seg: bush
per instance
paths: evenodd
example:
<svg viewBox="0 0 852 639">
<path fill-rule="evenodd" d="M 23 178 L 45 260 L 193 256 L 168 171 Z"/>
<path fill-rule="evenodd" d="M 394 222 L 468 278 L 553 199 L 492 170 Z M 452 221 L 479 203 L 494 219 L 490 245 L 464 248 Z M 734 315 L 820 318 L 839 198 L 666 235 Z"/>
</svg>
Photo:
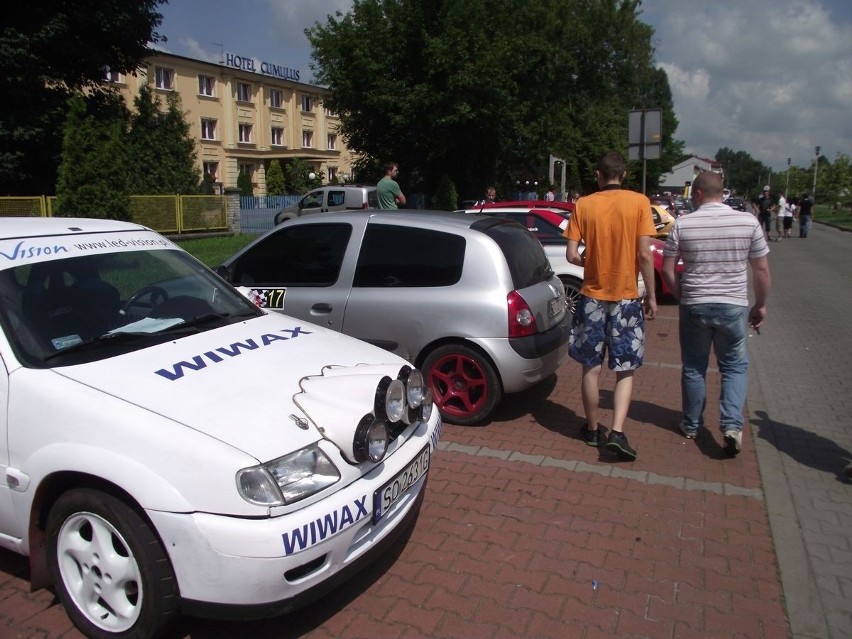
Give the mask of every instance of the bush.
<svg viewBox="0 0 852 639">
<path fill-rule="evenodd" d="M 455 185 L 447 174 L 443 174 L 438 181 L 437 187 L 432 199 L 432 207 L 437 210 L 444 210 L 451 211 L 457 209 L 458 194 Z"/>
</svg>

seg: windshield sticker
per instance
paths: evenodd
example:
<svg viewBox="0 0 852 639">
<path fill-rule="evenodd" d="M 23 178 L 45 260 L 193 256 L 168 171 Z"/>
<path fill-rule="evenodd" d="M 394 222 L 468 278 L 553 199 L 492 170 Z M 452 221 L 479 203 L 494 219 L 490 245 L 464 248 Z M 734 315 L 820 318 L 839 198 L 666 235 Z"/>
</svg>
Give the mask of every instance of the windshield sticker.
<svg viewBox="0 0 852 639">
<path fill-rule="evenodd" d="M 249 338 L 241 342 L 235 342 L 227 346 L 222 346 L 198 355 L 191 357 L 191 361 L 180 361 L 171 365 L 171 369 L 163 368 L 153 372 L 170 381 L 175 381 L 184 377 L 187 372 L 204 370 L 207 366 L 208 362 L 217 363 L 224 361 L 225 357 L 232 358 L 247 352 L 253 351 L 261 347 L 300 336 L 312 334 L 312 332 L 304 330 L 299 326 L 292 329 L 281 329 L 281 333 L 289 333 L 289 337 L 275 334 L 263 334 L 258 339 L 259 343 L 253 338 Z"/>
<path fill-rule="evenodd" d="M 361 519 L 369 515 L 365 503 L 368 496 L 364 495 L 353 501 L 354 511 L 348 504 L 322 516 L 311 522 L 282 535 L 285 555 L 290 555 L 304 550 L 319 543 L 352 525 Z"/>
<path fill-rule="evenodd" d="M 55 259 L 59 257 L 69 257 L 82 253 L 104 253 L 143 248 L 169 248 L 173 246 L 169 240 L 151 234 L 140 236 L 125 237 L 111 236 L 99 236 L 89 242 L 80 242 L 80 236 L 70 236 L 62 239 L 62 243 L 57 243 L 56 237 L 49 240 L 38 238 L 32 240 L 4 241 L 0 243 L 0 264 L 13 262 L 17 264 Z"/>
</svg>

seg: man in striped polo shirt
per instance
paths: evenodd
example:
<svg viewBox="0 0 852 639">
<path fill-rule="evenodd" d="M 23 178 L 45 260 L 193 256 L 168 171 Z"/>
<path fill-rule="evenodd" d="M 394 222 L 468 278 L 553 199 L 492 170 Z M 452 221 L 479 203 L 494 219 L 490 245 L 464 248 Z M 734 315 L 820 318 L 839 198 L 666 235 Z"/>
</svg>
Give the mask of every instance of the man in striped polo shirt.
<svg viewBox="0 0 852 639">
<path fill-rule="evenodd" d="M 678 218 L 666 241 L 663 263 L 663 277 L 672 294 L 680 301 L 679 326 L 682 366 L 682 398 L 683 416 L 680 429 L 687 438 L 694 439 L 703 422 L 703 414 L 706 401 L 706 374 L 711 346 L 715 351 L 721 377 L 720 424 L 724 439 L 724 450 L 730 457 L 739 454 L 742 444 L 743 414 L 748 382 L 748 325 L 757 330 L 765 322 L 771 281 L 768 259 L 769 248 L 760 224 L 751 214 L 735 210 L 722 203 L 723 182 L 720 175 L 705 170 L 693 181 L 691 193 L 694 212 Z M 748 267 L 752 269 L 755 303 L 748 309 Z M 680 280 L 676 274 L 678 257 L 684 262 Z"/>
</svg>

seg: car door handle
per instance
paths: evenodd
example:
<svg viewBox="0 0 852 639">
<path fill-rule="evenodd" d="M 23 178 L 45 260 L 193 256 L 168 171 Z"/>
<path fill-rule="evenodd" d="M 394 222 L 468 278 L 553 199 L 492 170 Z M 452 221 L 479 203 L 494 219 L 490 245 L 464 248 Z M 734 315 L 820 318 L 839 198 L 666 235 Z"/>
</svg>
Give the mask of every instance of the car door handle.
<svg viewBox="0 0 852 639">
<path fill-rule="evenodd" d="M 331 304 L 323 303 L 313 304 L 310 311 L 312 315 L 326 315 L 331 313 L 333 309 Z"/>
</svg>

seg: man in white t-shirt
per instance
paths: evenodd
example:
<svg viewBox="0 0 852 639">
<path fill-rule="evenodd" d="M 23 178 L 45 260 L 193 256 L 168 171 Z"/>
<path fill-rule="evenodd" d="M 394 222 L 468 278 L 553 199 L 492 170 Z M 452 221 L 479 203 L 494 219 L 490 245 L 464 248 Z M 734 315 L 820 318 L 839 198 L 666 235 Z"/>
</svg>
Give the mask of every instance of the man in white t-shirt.
<svg viewBox="0 0 852 639">
<path fill-rule="evenodd" d="M 742 446 L 743 415 L 748 383 L 748 325 L 757 330 L 765 321 L 771 280 L 768 261 L 769 248 L 759 222 L 750 214 L 738 211 L 722 203 L 723 179 L 717 174 L 705 170 L 693 181 L 691 197 L 695 211 L 677 219 L 667 238 L 663 254 L 662 276 L 673 296 L 680 301 L 679 316 L 679 334 L 682 363 L 682 398 L 683 416 L 680 428 L 685 437 L 694 439 L 703 425 L 706 400 L 706 375 L 711 347 L 715 353 L 721 377 L 719 408 L 725 451 L 730 457 L 738 454 Z M 748 268 L 752 271 L 755 303 L 749 310 L 748 289 Z M 678 258 L 684 262 L 680 278 L 675 274 Z"/>
</svg>

